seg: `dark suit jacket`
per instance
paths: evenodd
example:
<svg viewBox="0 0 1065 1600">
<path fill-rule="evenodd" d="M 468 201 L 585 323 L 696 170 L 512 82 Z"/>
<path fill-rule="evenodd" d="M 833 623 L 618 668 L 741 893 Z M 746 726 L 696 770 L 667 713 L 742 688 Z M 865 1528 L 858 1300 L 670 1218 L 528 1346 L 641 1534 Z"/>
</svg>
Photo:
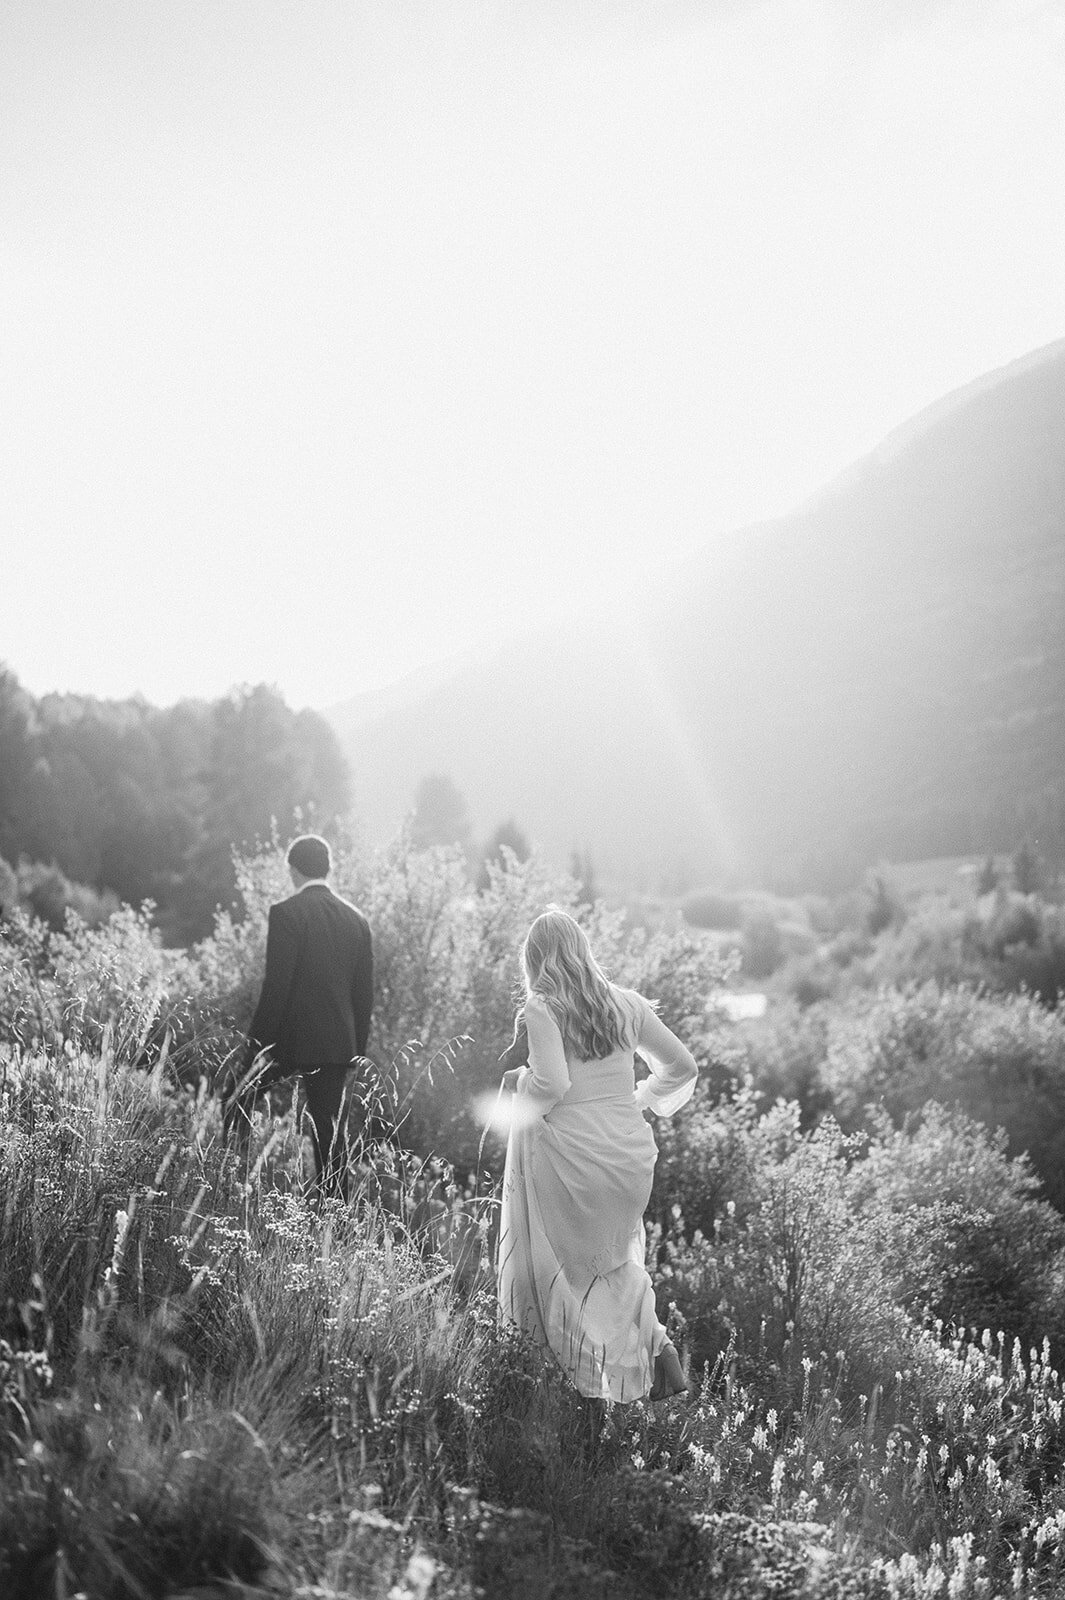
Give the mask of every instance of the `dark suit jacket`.
<svg viewBox="0 0 1065 1600">
<path fill-rule="evenodd" d="M 269 1049 L 275 1063 L 274 1077 L 324 1065 L 345 1065 L 366 1051 L 373 1000 L 373 959 L 370 927 L 363 914 L 324 884 L 311 884 L 270 908 L 264 982 L 250 1030 L 246 1062 L 250 1063 L 259 1049 Z"/>
</svg>

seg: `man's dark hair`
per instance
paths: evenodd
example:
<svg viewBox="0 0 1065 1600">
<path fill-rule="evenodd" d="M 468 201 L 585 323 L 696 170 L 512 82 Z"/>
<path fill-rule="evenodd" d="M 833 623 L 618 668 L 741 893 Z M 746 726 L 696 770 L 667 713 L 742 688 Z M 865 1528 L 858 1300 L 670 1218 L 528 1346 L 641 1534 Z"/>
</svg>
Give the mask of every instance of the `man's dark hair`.
<svg viewBox="0 0 1065 1600">
<path fill-rule="evenodd" d="M 291 844 L 287 853 L 287 860 L 290 867 L 306 878 L 326 878 L 331 870 L 331 854 L 329 845 L 325 839 L 317 835 L 309 834 L 298 838 Z"/>
</svg>

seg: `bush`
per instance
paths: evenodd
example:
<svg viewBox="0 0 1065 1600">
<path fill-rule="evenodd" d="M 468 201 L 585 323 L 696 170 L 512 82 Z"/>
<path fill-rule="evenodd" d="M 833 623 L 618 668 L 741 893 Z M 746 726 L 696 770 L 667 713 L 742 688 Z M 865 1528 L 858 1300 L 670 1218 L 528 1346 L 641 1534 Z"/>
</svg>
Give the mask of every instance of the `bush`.
<svg viewBox="0 0 1065 1600">
<path fill-rule="evenodd" d="M 155 1027 L 173 1009 L 169 997 L 176 969 L 174 958 L 164 951 L 151 927 L 148 908 L 136 912 L 126 907 L 95 927 L 68 911 L 63 931 L 49 931 L 46 925 L 18 910 L 0 929 L 0 1040 L 32 1047 L 65 1047 L 77 1050 L 98 1048 L 107 1032 L 112 1050 L 133 1060 L 144 1048 Z"/>
<path fill-rule="evenodd" d="M 1029 1347 L 1048 1336 L 1065 1357 L 1065 1319 L 1060 1308 L 1065 1246 L 1065 1221 L 1043 1200 L 1026 1160 L 1008 1158 L 1004 1141 L 961 1113 L 933 1106 L 912 1126 L 895 1130 L 884 1120 L 872 1140 L 847 1138 L 829 1118 L 804 1137 L 797 1104 L 780 1102 L 762 1114 L 748 1087 L 714 1107 L 701 1100 L 690 1115 L 662 1129 L 652 1208 L 651 1256 L 661 1273 L 662 1310 L 672 1308 L 697 1367 L 731 1347 L 749 1368 L 774 1370 L 788 1404 L 798 1362 L 836 1351 L 844 1362 L 848 1393 L 868 1387 L 885 1366 L 906 1365 L 907 1325 L 901 1311 L 1003 1330 Z"/>
<path fill-rule="evenodd" d="M 855 947 L 840 965 L 846 968 L 855 986 L 904 986 L 933 981 L 944 987 L 964 985 L 1002 994 L 1030 991 L 1048 1007 L 1055 1007 L 1065 990 L 1065 912 L 1037 898 L 999 890 L 989 908 L 983 905 L 954 906 L 931 900 L 916 906 L 903 926 L 889 926 L 863 948 Z"/>
<path fill-rule="evenodd" d="M 742 1071 L 746 1073 L 763 1101 L 771 1103 L 779 1099 L 799 1102 L 803 1127 L 809 1128 L 832 1108 L 832 1100 L 823 1083 L 821 1074 L 826 1052 L 830 1018 L 833 1014 L 831 1005 L 816 1000 L 806 1007 L 799 999 L 784 998 L 774 1002 L 763 1018 L 745 1025 L 742 1038 Z"/>
<path fill-rule="evenodd" d="M 468 882 L 464 855 L 456 846 L 415 850 L 403 834 L 384 850 L 364 853 L 341 844 L 335 852 L 334 881 L 368 915 L 375 939 L 375 1003 L 369 1051 L 376 1067 L 365 1075 L 365 1095 L 387 1125 L 400 1127 L 405 1145 L 422 1155 L 441 1154 L 468 1176 L 477 1168 L 483 1131 L 472 1110 L 479 1096 L 498 1090 L 499 1057 L 510 1040 L 520 987 L 518 948 L 530 922 L 552 900 L 575 910 L 580 887 L 536 858 L 489 863 L 484 891 L 475 894 Z M 0 1041 L 95 1049 L 106 1035 L 119 1059 L 146 1060 L 167 1040 L 169 1069 L 188 1082 L 218 1083 L 242 1047 L 262 979 L 269 905 L 291 891 L 281 853 L 274 848 L 236 859 L 235 872 L 245 916 L 219 913 L 212 935 L 188 951 L 165 951 L 151 925 L 150 909 L 124 909 L 97 928 L 71 915 L 60 933 L 19 912 L 0 929 Z M 649 933 L 599 903 L 580 912 L 603 966 L 618 981 L 647 993 L 709 1066 L 714 1036 L 706 1006 L 726 969 L 706 937 L 681 927 Z M 496 1140 L 487 1146 L 491 1160 L 502 1159 Z M 281 1089 L 274 1098 L 285 1104 L 292 1090 Z"/>
<path fill-rule="evenodd" d="M 1004 1128 L 1011 1154 L 1028 1153 L 1048 1199 L 1060 1209 L 1065 1206 L 1065 1019 L 1026 996 L 991 997 L 966 989 L 926 985 L 906 991 L 884 991 L 872 997 L 857 997 L 830 1013 L 821 1084 L 843 1126 L 853 1129 L 869 1125 L 869 1107 L 882 1106 L 897 1126 L 932 1100 L 958 1107 L 991 1129 Z"/>
<path fill-rule="evenodd" d="M 897 1300 L 913 1313 L 976 1328 L 1004 1329 L 1027 1349 L 1050 1336 L 1058 1360 L 1065 1356 L 1065 1308 L 1061 1300 L 1061 1273 L 1065 1244 L 1065 1219 L 1038 1196 L 1039 1186 L 1026 1157 L 1008 1158 L 1003 1133 L 992 1134 L 964 1114 L 931 1103 L 914 1126 L 901 1130 L 884 1127 L 851 1171 L 850 1198 L 859 1215 L 871 1221 L 879 1237 L 878 1253 Z"/>
<path fill-rule="evenodd" d="M 874 1229 L 860 1226 L 847 1189 L 848 1144 L 834 1124 L 825 1122 L 809 1136 L 801 1136 L 797 1106 L 781 1102 L 756 1120 L 743 1113 L 733 1126 L 728 1155 L 733 1194 L 718 1191 L 721 1210 L 708 1232 L 675 1229 L 664 1250 L 663 1295 L 676 1305 L 697 1366 L 733 1347 L 747 1372 L 757 1373 L 762 1387 L 770 1386 L 777 1405 L 792 1404 L 796 1385 L 802 1389 L 802 1358 L 836 1352 L 846 1366 L 848 1391 L 865 1390 L 885 1364 L 900 1361 L 908 1330 L 882 1266 Z"/>
<path fill-rule="evenodd" d="M 798 962 L 790 966 L 787 976 L 787 988 L 800 1008 L 805 1010 L 833 997 L 840 987 L 839 973 L 824 959 L 815 958 Z"/>
<path fill-rule="evenodd" d="M 217 1106 L 149 1053 L 147 1067 L 68 1046 L 6 1060 L 0 1126 L 0 1297 L 10 1324 L 0 1334 L 0 1581 L 6 1594 L 166 1595 L 174 1586 L 238 1580 L 290 1593 L 467 1595 L 475 1582 L 529 1597 L 742 1594 L 818 1599 L 969 1593 L 979 1557 L 989 1593 L 1060 1593 L 1065 1401 L 1048 1346 L 1025 1357 L 1009 1330 L 1032 1327 L 1060 1301 L 1061 1225 L 1036 1198 L 1030 1175 L 972 1121 L 937 1110 L 917 1124 L 852 1141 L 830 1122 L 805 1135 L 795 1103 L 762 1110 L 748 1083 L 715 1106 L 704 1084 L 689 1114 L 658 1127 L 662 1145 L 650 1240 L 664 1306 L 704 1382 L 689 1406 L 596 1408 L 575 1395 L 551 1361 L 496 1323 L 495 1308 L 446 1256 L 448 1225 L 415 1232 L 416 1184 L 381 1152 L 362 1176 L 351 1206 L 312 1207 L 299 1195 L 300 1151 L 291 1119 L 257 1119 L 246 1168 L 219 1150 Z M 701 965 L 652 937 L 637 943 L 605 914 L 599 942 L 652 980 L 660 961 L 676 964 L 671 1004 L 698 1004 Z M 1004 1336 L 919 1326 L 905 1311 L 933 1293 L 958 1312 L 1002 1316 Z M 466 1212 L 479 1241 L 489 1232 L 487 1208 Z"/>
<path fill-rule="evenodd" d="M 5 859 L 0 855 L 0 920 L 13 911 L 18 901 L 18 879 L 13 869 Z"/>
<path fill-rule="evenodd" d="M 583 917 L 608 972 L 661 1001 L 664 1017 L 692 1043 L 703 1070 L 694 1101 L 663 1123 L 646 1241 L 661 1311 L 701 1387 L 688 1406 L 597 1408 L 574 1394 L 552 1361 L 499 1325 L 486 1279 L 493 1207 L 452 1180 L 448 1160 L 475 1161 L 480 1133 L 469 1098 L 498 1079 L 497 1053 L 511 1033 L 519 936 L 544 902 L 577 892 L 535 861 L 502 860 L 475 893 L 450 850 L 411 851 L 400 841 L 379 854 L 337 849 L 337 886 L 368 909 L 377 935 L 381 980 L 373 1047 L 404 1120 L 403 1137 L 439 1161 L 394 1148 L 365 1151 L 351 1206 L 312 1207 L 300 1195 L 303 1151 L 293 1115 L 263 1106 L 243 1162 L 221 1151 L 211 1080 L 248 1020 L 261 977 L 267 905 L 287 888 L 277 852 L 238 862 L 245 912 L 189 952 L 162 951 L 146 915 L 125 911 L 97 929 L 73 919 L 60 931 L 19 913 L 0 937 L 0 1586 L 33 1598 L 63 1592 L 161 1596 L 174 1585 L 238 1579 L 290 1593 L 467 1595 L 477 1583 L 535 1600 L 718 1592 L 822 1600 L 1061 1593 L 1065 1399 L 1054 1363 L 1065 1341 L 1065 1224 L 1045 1202 L 1020 1147 L 1037 1149 L 1045 1184 L 1059 1152 L 1064 1021 L 1026 997 L 996 998 L 963 988 L 851 993 L 844 1004 L 782 1002 L 763 1023 L 734 1032 L 706 1007 L 723 972 L 710 939 L 678 924 L 642 930 L 600 904 Z"/>
<path fill-rule="evenodd" d="M 724 931 L 740 930 L 743 918 L 743 909 L 740 900 L 735 897 L 704 889 L 690 892 L 681 902 L 681 912 L 686 922 L 700 928 Z"/>
<path fill-rule="evenodd" d="M 743 1218 L 754 1201 L 760 1151 L 756 1136 L 760 1121 L 756 1097 L 748 1085 L 740 1086 L 726 1098 L 714 1102 L 700 1084 L 688 1109 L 673 1119 L 657 1121 L 655 1131 L 659 1150 L 648 1213 L 663 1240 L 677 1234 L 691 1240 L 697 1233 L 711 1239 L 731 1208 Z"/>
<path fill-rule="evenodd" d="M 22 858 L 17 873 L 17 899 L 29 913 L 57 931 L 64 928 L 69 913 L 73 913 L 83 923 L 95 928 L 119 910 L 119 898 L 109 889 L 100 890 L 69 880 L 54 862 L 47 865 Z"/>
<path fill-rule="evenodd" d="M 868 932 L 874 937 L 889 928 L 901 926 L 906 918 L 906 909 L 898 889 L 885 870 L 878 870 L 868 875 L 865 887 L 867 901 L 865 924 Z"/>
<path fill-rule="evenodd" d="M 756 912 L 745 919 L 742 931 L 742 969 L 745 975 L 753 980 L 769 978 L 784 961 L 784 941 L 779 926 L 771 917 Z"/>
</svg>

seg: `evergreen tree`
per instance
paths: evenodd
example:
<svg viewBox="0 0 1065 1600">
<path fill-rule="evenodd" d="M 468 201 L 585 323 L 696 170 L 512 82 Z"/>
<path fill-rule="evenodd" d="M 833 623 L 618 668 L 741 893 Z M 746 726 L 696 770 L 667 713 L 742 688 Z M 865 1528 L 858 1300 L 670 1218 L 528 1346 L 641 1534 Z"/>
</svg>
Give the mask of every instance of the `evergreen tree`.
<svg viewBox="0 0 1065 1600">
<path fill-rule="evenodd" d="M 1042 885 L 1042 875 L 1040 861 L 1032 845 L 1026 840 L 1015 853 L 1012 862 L 1012 871 L 1014 886 L 1018 892 L 1025 895 L 1037 893 Z"/>
<path fill-rule="evenodd" d="M 432 773 L 425 776 L 418 785 L 410 827 L 411 840 L 415 849 L 425 849 L 437 846 L 459 845 L 468 856 L 471 845 L 471 828 L 465 799 L 448 774 Z"/>
</svg>

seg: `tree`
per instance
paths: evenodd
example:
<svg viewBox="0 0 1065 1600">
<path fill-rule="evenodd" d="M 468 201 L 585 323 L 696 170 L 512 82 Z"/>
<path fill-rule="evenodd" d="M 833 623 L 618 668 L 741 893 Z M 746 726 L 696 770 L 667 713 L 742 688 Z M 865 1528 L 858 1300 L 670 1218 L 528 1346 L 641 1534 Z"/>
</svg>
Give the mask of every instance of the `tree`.
<svg viewBox="0 0 1065 1600">
<path fill-rule="evenodd" d="M 528 860 L 531 852 L 528 841 L 512 817 L 498 826 L 485 847 L 477 880 L 477 888 L 482 891 L 490 885 L 489 867 L 493 865 L 506 867 L 509 858 L 504 852 L 509 850 L 519 863 Z"/>
<path fill-rule="evenodd" d="M 459 845 L 468 856 L 471 844 L 471 828 L 465 799 L 449 775 L 432 772 L 423 778 L 417 787 L 410 829 L 411 841 L 415 849 L 427 849 L 436 846 Z"/>
<path fill-rule="evenodd" d="M 18 901 L 18 881 L 15 872 L 7 861 L 0 857 L 0 920 L 14 909 Z"/>
<path fill-rule="evenodd" d="M 875 936 L 893 926 L 900 926 L 906 919 L 906 913 L 900 894 L 883 869 L 870 873 L 865 886 L 868 903 L 866 914 L 866 927 L 870 935 Z"/>
<path fill-rule="evenodd" d="M 988 855 L 982 867 L 977 880 L 977 893 L 981 897 L 994 892 L 998 885 L 999 878 L 993 855 Z"/>
<path fill-rule="evenodd" d="M 1012 863 L 1014 886 L 1018 892 L 1025 895 L 1037 893 L 1041 887 L 1043 878 L 1040 861 L 1032 845 L 1026 841 L 1020 847 L 1014 855 Z"/>
<path fill-rule="evenodd" d="M 350 803 L 348 770 L 333 730 L 315 711 L 292 711 L 274 687 L 245 686 L 216 702 L 186 701 L 162 710 L 137 697 L 113 702 L 75 694 L 50 694 L 36 700 L 0 665 L 0 858 L 29 864 L 32 879 L 22 898 L 32 895 L 54 921 L 65 904 L 109 904 L 108 890 L 133 903 L 154 900 L 166 938 L 184 942 L 209 932 L 214 907 L 232 893 L 232 848 L 301 821 L 325 829 L 346 814 Z"/>
<path fill-rule="evenodd" d="M 744 920 L 742 936 L 742 966 L 744 974 L 753 979 L 766 979 L 782 964 L 785 953 L 783 939 L 777 924 L 767 913 L 755 913 Z"/>
<path fill-rule="evenodd" d="M 37 755 L 38 728 L 35 705 L 32 697 L 22 688 L 17 678 L 4 664 L 0 662 L 0 854 L 14 861 L 23 847 L 21 826 L 25 809 L 25 787 Z"/>
<path fill-rule="evenodd" d="M 208 931 L 215 906 L 229 901 L 235 891 L 232 850 L 309 822 L 321 832 L 345 814 L 349 805 L 349 776 L 336 736 L 324 719 L 312 711 L 292 712 L 277 689 L 264 684 L 242 687 L 212 705 L 208 765 L 202 776 L 204 793 L 202 831 L 188 863 L 177 899 L 175 933 L 195 939 Z"/>
</svg>

